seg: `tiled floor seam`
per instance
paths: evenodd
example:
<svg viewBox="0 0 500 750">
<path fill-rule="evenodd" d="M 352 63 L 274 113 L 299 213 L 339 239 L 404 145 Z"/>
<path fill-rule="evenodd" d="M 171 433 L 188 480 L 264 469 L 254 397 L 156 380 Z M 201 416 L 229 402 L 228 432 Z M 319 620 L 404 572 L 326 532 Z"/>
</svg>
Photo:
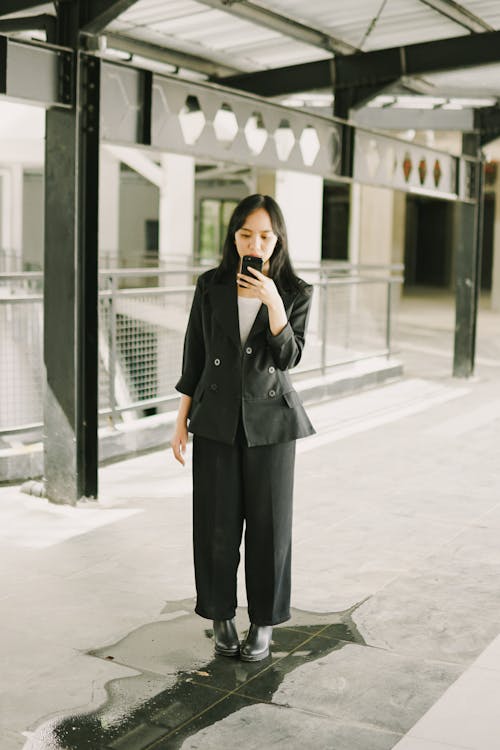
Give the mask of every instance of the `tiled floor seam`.
<svg viewBox="0 0 500 750">
<path fill-rule="evenodd" d="M 373 724 L 365 722 L 359 722 L 345 719 L 345 717 L 340 714 L 323 713 L 319 711 L 315 711 L 297 706 L 293 706 L 289 704 L 279 703 L 272 700 L 257 699 L 240 691 L 236 694 L 242 698 L 256 702 L 276 707 L 276 708 L 292 710 L 313 717 L 335 721 L 344 721 L 350 725 L 358 727 L 383 734 L 392 734 L 398 738 L 397 741 L 403 738 L 404 734 L 388 729 L 382 729 Z"/>
<path fill-rule="evenodd" d="M 406 734 L 402 736 L 401 741 L 407 738 L 410 740 L 415 740 L 423 742 L 426 746 L 426 750 L 428 750 L 429 745 L 431 746 L 435 745 L 438 750 L 442 750 L 444 748 L 449 748 L 449 750 L 475 750 L 472 746 L 468 745 L 458 745 L 455 743 L 451 744 L 438 740 L 432 740 L 427 737 L 423 737 L 413 733 L 412 734 L 411 730 Z M 397 750 L 397 746 L 395 746 L 395 750 Z"/>
<path fill-rule="evenodd" d="M 162 742 L 172 737 L 183 729 L 184 729 L 201 717 L 205 715 L 216 706 L 223 702 L 228 698 L 237 694 L 237 697 L 241 697 L 235 689 L 227 692 L 218 700 L 180 724 L 172 730 L 166 730 L 166 734 L 161 738 L 155 740 L 143 750 L 153 750 L 157 747 L 159 742 Z M 253 698 L 245 698 L 257 704 L 262 702 L 261 700 Z M 156 724 L 153 726 L 161 726 L 160 724 Z"/>
<path fill-rule="evenodd" d="M 238 687 L 222 695 L 220 699 L 193 716 L 169 732 L 160 740 L 154 741 L 146 750 L 154 750 L 158 743 L 167 739 L 187 726 L 192 722 L 204 715 L 215 706 L 232 696 L 242 697 L 239 691 L 242 688 Z M 281 661 L 288 657 L 329 627 L 331 625 L 326 625 L 317 632 L 306 639 L 300 644 L 282 657 L 280 657 L 253 676 L 243 684 L 246 685 L 258 678 L 264 673 Z M 254 703 L 263 703 L 261 699 L 249 698 Z"/>
</svg>

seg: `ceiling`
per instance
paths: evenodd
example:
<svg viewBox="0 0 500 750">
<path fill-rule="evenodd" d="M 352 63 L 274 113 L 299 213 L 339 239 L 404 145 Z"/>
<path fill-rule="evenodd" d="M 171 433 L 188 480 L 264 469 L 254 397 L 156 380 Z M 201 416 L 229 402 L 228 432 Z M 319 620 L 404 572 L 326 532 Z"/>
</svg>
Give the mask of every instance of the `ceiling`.
<svg viewBox="0 0 500 750">
<path fill-rule="evenodd" d="M 327 0 L 175 0 L 122 0 L 113 4 L 123 10 L 99 29 L 100 48 L 104 55 L 126 57 L 181 74 L 222 79 L 228 76 L 308 63 L 358 51 L 365 52 L 481 33 L 500 29 L 500 0 Z M 500 97 L 500 44 L 499 63 L 428 74 L 416 79 L 404 80 L 385 93 L 404 94 L 419 92 L 419 96 L 402 103 L 396 95 L 379 105 L 384 107 L 451 108 L 471 107 L 465 100 L 474 99 L 475 107 L 490 106 Z M 286 98 L 296 106 L 331 108 L 332 93 L 323 89 Z M 2 18 L 12 18 L 17 15 L 54 13 L 54 4 L 22 1 L 18 4 L 32 7 Z M 111 5 L 107 0 L 96 0 L 98 4 Z"/>
</svg>

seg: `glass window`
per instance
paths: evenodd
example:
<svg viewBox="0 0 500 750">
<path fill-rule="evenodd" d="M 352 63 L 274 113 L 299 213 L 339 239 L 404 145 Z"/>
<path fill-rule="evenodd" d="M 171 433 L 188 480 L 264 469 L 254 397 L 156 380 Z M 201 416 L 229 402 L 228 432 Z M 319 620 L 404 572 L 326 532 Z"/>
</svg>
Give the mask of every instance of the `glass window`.
<svg viewBox="0 0 500 750">
<path fill-rule="evenodd" d="M 222 251 L 222 247 L 231 215 L 237 204 L 236 200 L 208 199 L 201 200 L 200 221 L 199 259 L 210 260 L 216 261 L 220 259 Z"/>
</svg>

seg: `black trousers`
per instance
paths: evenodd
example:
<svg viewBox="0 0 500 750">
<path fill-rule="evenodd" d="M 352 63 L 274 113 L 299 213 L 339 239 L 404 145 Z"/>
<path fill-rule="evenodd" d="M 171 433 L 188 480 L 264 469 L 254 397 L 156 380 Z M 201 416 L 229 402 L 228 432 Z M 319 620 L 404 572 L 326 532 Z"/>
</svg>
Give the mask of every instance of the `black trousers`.
<svg viewBox="0 0 500 750">
<path fill-rule="evenodd" d="M 245 571 L 249 620 L 256 625 L 274 625 L 290 619 L 292 505 L 295 455 L 295 441 L 267 446 L 248 447 L 241 423 L 234 443 L 229 445 L 194 435 L 193 443 L 193 540 L 197 602 L 195 610 L 200 616 L 214 620 L 230 619 L 234 617 L 237 604 L 237 572 L 243 528 L 245 523 Z"/>
</svg>

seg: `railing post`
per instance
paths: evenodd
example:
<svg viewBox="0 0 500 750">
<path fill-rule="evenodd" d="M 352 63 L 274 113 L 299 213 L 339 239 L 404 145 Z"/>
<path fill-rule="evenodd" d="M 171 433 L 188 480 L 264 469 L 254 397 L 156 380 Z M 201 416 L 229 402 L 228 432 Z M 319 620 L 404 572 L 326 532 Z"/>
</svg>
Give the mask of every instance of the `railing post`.
<svg viewBox="0 0 500 750">
<path fill-rule="evenodd" d="M 387 299 L 386 322 L 386 344 L 387 358 L 389 358 L 391 354 L 391 324 L 392 302 L 392 284 L 391 279 L 388 279 L 387 284 Z"/>
<path fill-rule="evenodd" d="M 116 327 L 116 302 L 117 280 L 115 275 L 111 274 L 109 277 L 111 294 L 109 308 L 108 341 L 108 363 L 109 385 L 109 397 L 111 413 L 110 417 L 112 426 L 115 427 L 117 414 L 116 411 L 115 385 L 116 373 Z"/>
<path fill-rule="evenodd" d="M 327 319 L 328 315 L 328 279 L 322 270 L 320 272 L 320 283 L 322 292 L 321 309 L 322 318 L 321 325 L 322 335 L 321 358 L 321 371 L 324 376 L 326 372 L 327 361 L 327 345 L 328 323 Z"/>
</svg>

